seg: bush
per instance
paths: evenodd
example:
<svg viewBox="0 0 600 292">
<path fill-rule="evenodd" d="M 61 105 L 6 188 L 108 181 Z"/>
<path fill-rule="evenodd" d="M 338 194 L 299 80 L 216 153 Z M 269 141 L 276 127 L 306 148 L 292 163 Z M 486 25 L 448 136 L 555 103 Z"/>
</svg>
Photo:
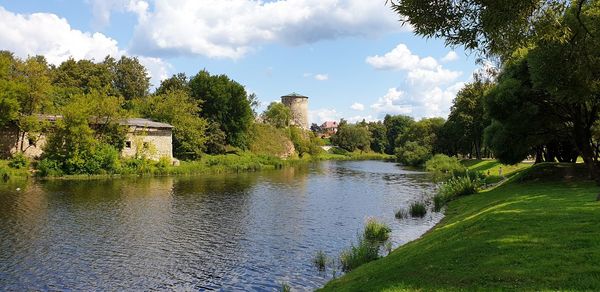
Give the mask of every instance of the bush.
<svg viewBox="0 0 600 292">
<path fill-rule="evenodd" d="M 460 162 L 456 157 L 451 157 L 441 154 L 436 154 L 430 159 L 426 161 L 425 167 L 426 171 L 431 172 L 437 175 L 446 175 L 450 176 L 459 175 L 465 173 L 466 169 Z"/>
<path fill-rule="evenodd" d="M 407 218 L 409 215 L 407 211 L 403 209 L 401 209 L 396 211 L 395 216 L 396 219 L 400 219 Z"/>
<path fill-rule="evenodd" d="M 374 219 L 369 219 L 366 224 L 364 230 L 364 237 L 367 241 L 376 242 L 386 242 L 389 238 L 389 234 L 392 230 L 386 224 L 378 221 Z"/>
<path fill-rule="evenodd" d="M 63 174 L 62 167 L 61 163 L 58 162 L 47 158 L 42 160 L 38 163 L 37 168 L 38 172 L 37 173 L 38 175 L 43 177 L 54 176 L 62 176 Z"/>
<path fill-rule="evenodd" d="M 419 217 L 421 218 L 425 216 L 427 212 L 427 210 L 425 204 L 421 202 L 415 202 L 411 203 L 409 211 L 411 216 L 414 217 Z"/>
<path fill-rule="evenodd" d="M 26 168 L 29 164 L 29 162 L 27 158 L 24 154 L 19 152 L 19 153 L 14 154 L 8 164 L 9 167 L 16 169 Z"/>
<path fill-rule="evenodd" d="M 407 142 L 404 146 L 396 149 L 396 156 L 398 161 L 404 165 L 413 166 L 419 166 L 423 165 L 426 161 L 430 159 L 431 155 L 431 150 L 428 148 L 420 145 L 416 142 Z"/>
<path fill-rule="evenodd" d="M 326 254 L 322 251 L 321 250 L 317 252 L 313 260 L 313 264 L 317 267 L 319 271 L 324 271 L 326 267 L 327 263 L 327 258 Z"/>
<path fill-rule="evenodd" d="M 370 262 L 379 258 L 379 245 L 373 243 L 367 240 L 360 236 L 358 242 L 355 246 L 354 244 L 348 249 L 343 251 L 340 256 L 340 260 L 343 272 L 348 272 L 366 263 Z"/>
<path fill-rule="evenodd" d="M 477 189 L 481 183 L 481 178 L 472 178 L 468 173 L 464 176 L 450 178 L 449 180 L 441 184 L 438 190 L 437 194 L 434 198 L 434 206 L 437 201 L 437 206 L 433 207 L 438 210 L 444 205 L 448 202 L 453 200 L 459 197 L 473 194 L 477 193 Z"/>
</svg>

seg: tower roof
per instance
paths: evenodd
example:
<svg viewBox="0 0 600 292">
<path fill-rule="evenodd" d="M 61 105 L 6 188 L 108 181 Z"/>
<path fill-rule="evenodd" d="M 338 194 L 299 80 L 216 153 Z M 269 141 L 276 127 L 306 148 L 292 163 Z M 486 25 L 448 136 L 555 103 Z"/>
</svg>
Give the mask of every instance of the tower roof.
<svg viewBox="0 0 600 292">
<path fill-rule="evenodd" d="M 295 92 L 292 92 L 292 93 L 282 96 L 283 97 L 288 97 L 303 98 L 309 98 L 306 96 L 302 95 Z"/>
</svg>

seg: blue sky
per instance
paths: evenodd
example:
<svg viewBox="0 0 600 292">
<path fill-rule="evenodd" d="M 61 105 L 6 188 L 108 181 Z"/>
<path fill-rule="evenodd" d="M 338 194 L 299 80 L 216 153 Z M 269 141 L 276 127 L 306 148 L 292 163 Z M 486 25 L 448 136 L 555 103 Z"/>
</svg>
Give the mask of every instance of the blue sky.
<svg viewBox="0 0 600 292">
<path fill-rule="evenodd" d="M 439 116 L 446 117 L 455 94 L 477 69 L 474 55 L 466 53 L 460 48 L 447 48 L 441 40 L 420 38 L 414 35 L 385 4 L 385 0 L 291 0 L 269 1 L 239 0 L 24 0 L 0 0 L 0 49 L 13 51 L 20 57 L 38 54 L 45 55 L 51 63 L 60 63 L 69 57 L 101 60 L 105 55 L 123 55 L 136 56 L 146 65 L 155 85 L 162 79 L 178 72 L 185 72 L 190 77 L 203 68 L 214 74 L 225 74 L 244 85 L 248 91 L 256 93 L 264 107 L 287 93 L 296 92 L 309 96 L 310 121 L 316 123 L 342 118 L 352 121 L 381 119 L 386 114 L 406 114 L 417 118 Z"/>
</svg>

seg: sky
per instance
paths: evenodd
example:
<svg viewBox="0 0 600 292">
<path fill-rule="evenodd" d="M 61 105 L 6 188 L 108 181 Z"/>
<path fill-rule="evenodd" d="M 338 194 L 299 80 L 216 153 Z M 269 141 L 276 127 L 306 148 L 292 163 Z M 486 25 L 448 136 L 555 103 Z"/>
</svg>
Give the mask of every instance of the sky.
<svg viewBox="0 0 600 292">
<path fill-rule="evenodd" d="M 138 57 L 148 70 L 153 86 L 159 85 L 161 80 L 179 72 L 192 76 L 205 69 L 212 74 L 226 74 L 259 98 L 262 110 L 271 102 L 280 100 L 280 96 L 295 92 L 309 97 L 309 121 L 315 123 L 344 118 L 352 122 L 380 120 L 387 114 L 405 114 L 418 119 L 426 117 L 447 117 L 453 98 L 477 69 L 475 54 L 456 48 L 445 47 L 443 40 L 422 38 L 414 35 L 410 26 L 405 25 L 383 0 L 282 0 L 276 1 L 232 0 L 0 0 L 0 49 L 13 51 L 17 56 L 42 55 L 55 65 L 69 58 L 102 60 L 107 55 L 118 57 L 122 55 Z"/>
</svg>

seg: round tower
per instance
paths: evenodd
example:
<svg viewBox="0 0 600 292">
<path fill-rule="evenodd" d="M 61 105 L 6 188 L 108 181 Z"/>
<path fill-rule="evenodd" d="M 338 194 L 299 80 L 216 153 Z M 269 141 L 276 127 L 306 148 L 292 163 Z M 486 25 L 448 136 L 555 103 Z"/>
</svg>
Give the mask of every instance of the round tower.
<svg viewBox="0 0 600 292">
<path fill-rule="evenodd" d="M 308 97 L 296 93 L 292 93 L 281 97 L 281 102 L 285 105 L 291 110 L 292 114 L 292 124 L 300 127 L 304 129 L 309 129 L 308 118 Z"/>
</svg>

